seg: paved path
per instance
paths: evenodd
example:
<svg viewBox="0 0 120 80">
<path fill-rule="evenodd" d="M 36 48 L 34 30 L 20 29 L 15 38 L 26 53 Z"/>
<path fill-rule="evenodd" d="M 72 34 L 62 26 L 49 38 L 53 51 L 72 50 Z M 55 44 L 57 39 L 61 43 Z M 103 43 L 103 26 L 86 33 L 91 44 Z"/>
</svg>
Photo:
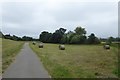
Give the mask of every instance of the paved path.
<svg viewBox="0 0 120 80">
<path fill-rule="evenodd" d="M 47 72 L 40 61 L 40 60 L 34 52 L 30 49 L 29 44 L 30 43 L 25 43 L 22 50 L 21 51 L 16 57 L 15 61 L 10 65 L 3 75 L 3 78 L 50 78 Z"/>
</svg>

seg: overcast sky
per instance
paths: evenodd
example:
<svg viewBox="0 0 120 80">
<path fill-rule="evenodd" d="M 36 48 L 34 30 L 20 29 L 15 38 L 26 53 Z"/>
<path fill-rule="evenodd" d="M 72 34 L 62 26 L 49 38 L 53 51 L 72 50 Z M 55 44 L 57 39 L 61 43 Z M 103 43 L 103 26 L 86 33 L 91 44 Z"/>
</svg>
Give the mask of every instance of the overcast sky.
<svg viewBox="0 0 120 80">
<path fill-rule="evenodd" d="M 36 38 L 38 38 L 40 33 L 43 31 L 46 31 L 53 32 L 61 27 L 62 27 L 68 30 L 67 31 L 71 30 L 72 32 L 78 26 L 84 27 L 86 29 L 87 33 L 87 35 L 90 35 L 90 33 L 95 33 L 97 37 L 107 37 L 111 36 L 116 37 L 118 36 L 118 3 L 116 2 L 79 2 L 74 0 L 68 1 L 70 0 L 58 0 L 44 0 L 40 2 L 30 1 L 32 2 L 15 2 L 14 0 L 11 2 L 3 2 L 1 8 L 0 15 L 1 13 L 2 17 L 0 20 L 0 26 L 2 26 L 2 31 L 4 34 L 8 34 L 9 32 L 12 36 L 14 34 L 18 36 L 23 36 L 25 35 L 30 36 Z"/>
</svg>

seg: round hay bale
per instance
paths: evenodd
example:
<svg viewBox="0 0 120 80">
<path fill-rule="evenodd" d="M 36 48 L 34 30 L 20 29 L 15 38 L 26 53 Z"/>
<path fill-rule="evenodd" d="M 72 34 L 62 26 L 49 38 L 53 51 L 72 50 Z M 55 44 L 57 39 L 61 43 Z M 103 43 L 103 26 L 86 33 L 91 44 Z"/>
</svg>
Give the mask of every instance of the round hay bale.
<svg viewBox="0 0 120 80">
<path fill-rule="evenodd" d="M 65 50 L 65 46 L 63 45 L 59 45 L 59 49 L 61 50 Z"/>
<path fill-rule="evenodd" d="M 110 49 L 110 45 L 106 44 L 108 45 L 104 45 L 103 48 L 106 49 Z"/>
<path fill-rule="evenodd" d="M 39 46 L 39 48 L 43 48 L 43 44 L 40 43 Z"/>
</svg>

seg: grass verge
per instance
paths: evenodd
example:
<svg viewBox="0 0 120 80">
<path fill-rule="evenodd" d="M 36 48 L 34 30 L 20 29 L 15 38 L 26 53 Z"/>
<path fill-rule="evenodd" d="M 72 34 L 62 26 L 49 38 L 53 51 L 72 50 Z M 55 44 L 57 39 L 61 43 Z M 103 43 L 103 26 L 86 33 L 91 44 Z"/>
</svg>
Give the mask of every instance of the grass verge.
<svg viewBox="0 0 120 80">
<path fill-rule="evenodd" d="M 8 68 L 8 67 L 12 62 L 15 58 L 15 57 L 17 54 L 21 49 L 24 43 L 25 42 L 15 41 L 6 39 L 2 39 L 2 73 L 4 73 L 5 69 Z"/>
</svg>

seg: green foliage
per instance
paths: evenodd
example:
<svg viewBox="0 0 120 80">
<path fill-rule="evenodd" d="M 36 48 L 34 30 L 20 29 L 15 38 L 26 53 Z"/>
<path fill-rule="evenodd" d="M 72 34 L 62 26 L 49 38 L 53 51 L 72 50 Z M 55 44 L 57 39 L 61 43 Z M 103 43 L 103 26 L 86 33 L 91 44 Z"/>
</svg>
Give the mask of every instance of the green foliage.
<svg viewBox="0 0 120 80">
<path fill-rule="evenodd" d="M 39 40 L 40 38 L 40 41 L 45 42 L 48 43 L 46 42 L 51 42 L 51 40 L 52 34 L 46 31 L 43 31 L 40 35 Z"/>
<path fill-rule="evenodd" d="M 2 32 L 0 32 L 0 37 L 7 39 L 13 40 L 16 41 L 38 41 L 38 39 L 35 39 L 31 37 L 27 36 L 23 36 L 22 38 L 15 35 L 11 36 L 10 34 L 5 34 L 7 35 L 2 34 Z"/>
<path fill-rule="evenodd" d="M 74 35 L 71 40 L 70 43 L 73 44 L 84 44 L 86 40 L 86 36 Z"/>
<path fill-rule="evenodd" d="M 69 31 L 69 32 L 64 35 L 66 36 L 63 36 L 62 41 L 63 43 L 76 44 L 81 44 L 85 43 L 86 39 L 85 33 L 86 34 L 85 28 L 79 27 L 78 27 L 74 30 L 75 32 L 75 33 L 71 31 Z"/>
<path fill-rule="evenodd" d="M 61 29 L 55 31 L 52 36 L 52 43 L 60 43 L 62 38 L 66 31 L 67 30 L 63 28 L 59 28 Z"/>
<path fill-rule="evenodd" d="M 111 37 L 107 38 L 109 39 L 105 38 L 101 38 L 99 39 L 103 42 L 111 42 L 109 43 L 114 42 L 120 42 L 120 37 L 115 37 L 117 38 Z"/>
<path fill-rule="evenodd" d="M 80 36 L 80 42 L 78 43 L 83 44 L 86 42 L 87 37 L 85 36 Z"/>
<path fill-rule="evenodd" d="M 6 34 L 5 37 L 5 39 L 11 39 L 12 41 L 12 36 L 10 34 Z"/>
<path fill-rule="evenodd" d="M 64 35 L 63 36 L 60 43 L 61 43 L 63 44 L 68 43 L 68 39 L 69 39 L 66 34 Z"/>
<path fill-rule="evenodd" d="M 74 35 L 76 36 L 73 36 L 70 42 L 72 44 L 78 44 L 80 40 L 80 36 L 78 35 Z"/>
<path fill-rule="evenodd" d="M 113 37 L 109 37 L 106 41 L 106 45 L 107 44 L 111 45 L 114 40 L 114 38 Z"/>
<path fill-rule="evenodd" d="M 95 33 L 90 33 L 92 34 L 88 36 L 87 43 L 90 44 L 99 44 L 100 42 L 100 40 L 93 34 Z"/>
<path fill-rule="evenodd" d="M 68 36 L 69 39 L 68 40 L 69 42 L 67 43 L 74 44 L 81 44 L 85 43 L 86 39 L 85 33 L 86 34 L 85 28 L 79 27 L 78 27 L 74 30 L 75 32 L 76 33 L 70 32 L 68 32 L 68 33 L 69 38 Z M 70 34 L 70 37 L 69 35 Z"/>
<path fill-rule="evenodd" d="M 61 28 L 57 30 L 53 33 L 54 34 L 44 31 L 40 34 L 40 38 L 39 36 L 40 41 L 44 42 L 48 43 L 46 42 L 53 43 L 60 43 L 63 36 L 66 31 L 66 29 L 62 28 Z"/>
<path fill-rule="evenodd" d="M 34 39 L 32 37 L 24 36 L 22 38 L 23 41 L 32 41 Z"/>
<path fill-rule="evenodd" d="M 77 27 L 74 31 L 76 32 L 68 31 L 70 32 L 66 33 L 65 34 L 66 30 L 67 29 L 61 28 L 57 30 L 53 33 L 51 33 L 44 31 L 40 34 L 40 38 L 39 36 L 40 41 L 47 43 L 55 43 L 70 44 L 83 44 L 87 43 L 92 44 L 96 44 L 100 43 L 100 40 L 93 34 L 92 33 L 89 37 L 88 35 L 89 38 L 87 40 L 87 38 L 85 34 L 86 34 L 86 32 L 85 28 L 79 27 Z"/>
<path fill-rule="evenodd" d="M 68 39 L 68 43 L 70 43 L 72 39 L 72 38 L 77 34 L 73 33 L 69 35 Z"/>
<path fill-rule="evenodd" d="M 85 35 L 86 33 L 85 28 L 79 27 L 78 27 L 74 30 L 76 34 L 81 35 Z"/>
</svg>

